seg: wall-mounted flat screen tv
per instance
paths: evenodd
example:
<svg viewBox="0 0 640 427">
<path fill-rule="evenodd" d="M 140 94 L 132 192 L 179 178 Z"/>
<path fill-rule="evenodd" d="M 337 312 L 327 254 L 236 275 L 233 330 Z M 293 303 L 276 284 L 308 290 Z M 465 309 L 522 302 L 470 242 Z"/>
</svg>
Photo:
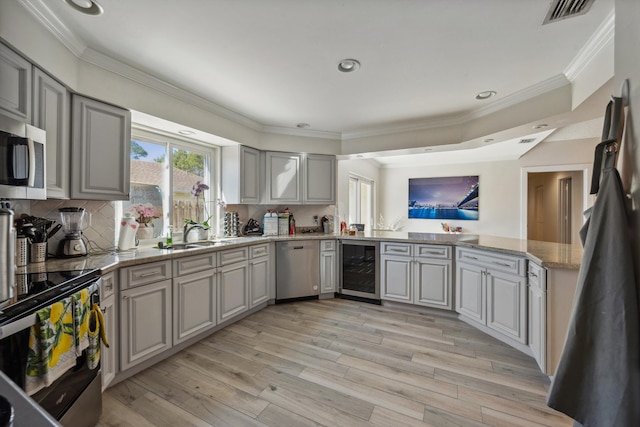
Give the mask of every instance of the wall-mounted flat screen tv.
<svg viewBox="0 0 640 427">
<path fill-rule="evenodd" d="M 414 178 L 409 180 L 408 219 L 474 220 L 478 220 L 479 214 L 479 176 L 458 176 L 456 177 Z"/>
</svg>

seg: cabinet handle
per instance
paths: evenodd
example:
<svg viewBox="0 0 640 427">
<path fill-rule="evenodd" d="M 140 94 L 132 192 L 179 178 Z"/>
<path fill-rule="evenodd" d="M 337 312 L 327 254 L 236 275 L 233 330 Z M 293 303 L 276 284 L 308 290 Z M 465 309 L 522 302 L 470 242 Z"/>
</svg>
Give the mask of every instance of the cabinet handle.
<svg viewBox="0 0 640 427">
<path fill-rule="evenodd" d="M 445 253 L 442 251 L 426 251 L 427 254 L 437 255 L 441 255 Z"/>
<path fill-rule="evenodd" d="M 147 273 L 143 273 L 138 276 L 141 277 L 148 277 L 160 274 L 157 272 L 149 272 Z"/>
<path fill-rule="evenodd" d="M 511 264 L 501 262 L 493 261 L 492 262 L 492 263 L 498 265 L 507 267 L 511 267 Z"/>
<path fill-rule="evenodd" d="M 532 272 L 528 272 L 528 275 L 531 277 L 538 277 L 538 275 L 536 273 Z"/>
<path fill-rule="evenodd" d="M 473 256 L 467 255 L 462 256 L 465 258 L 473 259 L 474 260 L 478 260 L 478 258 Z"/>
<path fill-rule="evenodd" d="M 123 294 L 122 299 L 127 299 L 130 297 L 128 295 L 124 295 Z"/>
</svg>

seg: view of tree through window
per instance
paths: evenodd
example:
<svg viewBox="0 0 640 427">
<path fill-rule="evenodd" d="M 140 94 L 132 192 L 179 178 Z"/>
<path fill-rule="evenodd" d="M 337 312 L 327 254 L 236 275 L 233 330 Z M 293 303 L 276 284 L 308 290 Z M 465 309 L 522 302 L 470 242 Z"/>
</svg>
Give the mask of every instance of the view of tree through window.
<svg viewBox="0 0 640 427">
<path fill-rule="evenodd" d="M 181 228 L 187 219 L 196 222 L 206 221 L 213 211 L 211 202 L 210 191 L 205 191 L 197 198 L 193 196 L 192 191 L 199 183 L 211 187 L 210 173 L 212 161 L 212 152 L 198 146 L 181 143 L 148 141 L 140 138 L 131 141 L 131 173 L 130 201 L 123 203 L 123 212 L 132 212 L 135 217 L 142 207 L 151 208 L 146 211 L 153 216 L 148 225 L 154 228 L 153 237 L 156 238 L 166 234 L 169 226 Z"/>
</svg>

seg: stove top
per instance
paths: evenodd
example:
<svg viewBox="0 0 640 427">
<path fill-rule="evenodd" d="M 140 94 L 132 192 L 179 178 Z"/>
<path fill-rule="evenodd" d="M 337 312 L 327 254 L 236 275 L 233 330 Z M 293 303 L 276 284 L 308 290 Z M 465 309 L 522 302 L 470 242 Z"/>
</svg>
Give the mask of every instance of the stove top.
<svg viewBox="0 0 640 427">
<path fill-rule="evenodd" d="M 20 273 L 16 274 L 15 286 L 13 290 L 13 297 L 4 304 L 0 311 L 0 326 L 16 318 L 28 315 L 53 302 L 57 299 L 63 298 L 79 290 L 88 282 L 96 279 L 100 274 L 98 269 L 85 270 L 80 270 L 28 273 Z"/>
</svg>

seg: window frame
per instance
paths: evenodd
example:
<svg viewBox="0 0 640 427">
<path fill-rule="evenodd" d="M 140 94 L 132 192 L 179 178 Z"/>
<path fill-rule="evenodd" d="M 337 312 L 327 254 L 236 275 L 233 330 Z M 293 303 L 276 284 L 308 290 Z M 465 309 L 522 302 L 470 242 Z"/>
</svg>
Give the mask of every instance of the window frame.
<svg viewBox="0 0 640 427">
<path fill-rule="evenodd" d="M 219 231 L 219 207 L 215 202 L 221 195 L 221 147 L 213 144 L 155 129 L 142 125 L 133 123 L 131 130 L 131 141 L 135 140 L 166 146 L 166 156 L 165 163 L 170 169 L 169 173 L 164 174 L 163 185 L 168 185 L 168 200 L 163 200 L 163 224 L 162 237 L 167 235 L 169 224 L 176 231 L 181 231 L 183 224 L 172 224 L 174 199 L 173 178 L 171 171 L 173 167 L 173 149 L 185 150 L 205 155 L 204 174 L 203 182 L 210 187 L 206 198 L 207 210 L 213 217 L 211 223 L 212 232 L 217 235 Z M 123 213 L 123 207 L 121 202 L 118 210 Z M 117 225 L 120 218 L 116 218 Z M 155 236 L 154 240 L 159 239 Z"/>
<path fill-rule="evenodd" d="M 356 219 L 355 223 L 363 223 L 366 229 L 370 230 L 374 228 L 374 223 L 376 215 L 377 206 L 376 195 L 376 184 L 375 180 L 362 176 L 353 173 L 349 173 L 348 178 L 348 184 L 349 192 L 348 190 L 349 208 L 349 220 L 351 224 L 352 218 Z M 371 189 L 370 207 L 371 214 L 371 218 L 362 218 L 362 207 L 361 202 L 362 198 L 361 191 L 361 184 L 363 183 L 369 184 Z M 355 206 L 356 210 L 355 214 L 352 214 L 351 209 L 352 203 L 351 184 L 354 180 L 356 183 Z"/>
</svg>

